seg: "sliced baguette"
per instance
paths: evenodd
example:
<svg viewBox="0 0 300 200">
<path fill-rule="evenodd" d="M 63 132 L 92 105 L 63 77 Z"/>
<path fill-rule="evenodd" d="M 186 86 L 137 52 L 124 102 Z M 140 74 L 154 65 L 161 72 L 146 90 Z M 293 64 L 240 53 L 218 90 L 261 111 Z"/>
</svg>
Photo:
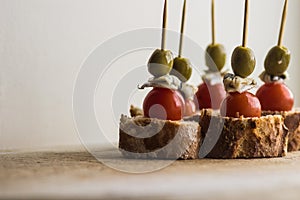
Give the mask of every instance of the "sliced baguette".
<svg viewBox="0 0 300 200">
<path fill-rule="evenodd" d="M 200 123 L 202 134 L 206 136 L 200 150 L 200 156 L 205 156 L 208 158 L 256 158 L 277 157 L 286 156 L 287 150 L 288 132 L 284 124 L 284 118 L 280 115 L 270 115 L 257 118 L 233 118 L 217 116 L 212 114 L 211 110 L 203 110 L 201 116 Z"/>
<path fill-rule="evenodd" d="M 282 115 L 284 119 L 284 123 L 285 125 L 288 129 L 289 134 L 288 143 L 288 151 L 296 151 L 300 150 L 300 111 L 281 111 L 283 112 L 277 111 L 263 111 L 263 115 Z"/>
<path fill-rule="evenodd" d="M 137 116 L 132 118 L 122 115 L 121 117 L 119 131 L 119 148 L 124 156 L 128 158 L 140 158 L 163 159 L 194 159 L 198 158 L 199 149 L 202 142 L 199 123 L 190 121 L 175 121 L 146 118 L 142 116 Z"/>
</svg>

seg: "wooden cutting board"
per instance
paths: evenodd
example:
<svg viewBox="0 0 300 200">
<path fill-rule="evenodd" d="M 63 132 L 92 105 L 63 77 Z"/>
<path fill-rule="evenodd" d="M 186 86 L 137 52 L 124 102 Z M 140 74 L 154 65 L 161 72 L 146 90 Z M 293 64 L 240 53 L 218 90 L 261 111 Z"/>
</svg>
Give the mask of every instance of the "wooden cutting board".
<svg viewBox="0 0 300 200">
<path fill-rule="evenodd" d="M 50 199 L 145 199 L 247 199 L 300 199 L 300 152 L 289 153 L 285 158 L 261 159 L 247 160 L 243 159 L 235 160 L 216 160 L 208 159 L 180 161 L 171 162 L 167 167 L 154 172 L 135 174 L 121 172 L 110 168 L 97 160 L 81 147 L 64 148 L 30 151 L 12 151 L 0 152 L 0 199 L 39 199 L 43 198 Z M 120 157 L 114 157 L 110 159 L 115 161 L 121 166 L 132 166 L 131 170 L 137 167 L 145 169 L 150 162 L 139 160 L 127 160 Z M 109 161 L 107 157 L 105 163 Z"/>
</svg>

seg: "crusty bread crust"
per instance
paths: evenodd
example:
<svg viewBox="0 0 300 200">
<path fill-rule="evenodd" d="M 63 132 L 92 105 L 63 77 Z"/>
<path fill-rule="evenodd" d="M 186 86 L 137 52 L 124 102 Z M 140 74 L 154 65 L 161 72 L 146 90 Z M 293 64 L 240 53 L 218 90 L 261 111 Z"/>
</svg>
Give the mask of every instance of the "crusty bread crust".
<svg viewBox="0 0 300 200">
<path fill-rule="evenodd" d="M 200 133 L 200 125 L 196 122 L 174 121 L 145 118 L 141 116 L 130 118 L 122 114 L 120 122 L 119 137 L 119 148 L 122 152 L 124 156 L 131 158 L 141 158 L 164 159 L 198 159 L 199 147 L 202 142 L 202 139 Z"/>
<path fill-rule="evenodd" d="M 196 115 L 191 117 L 185 118 L 184 121 L 172 121 L 146 118 L 142 116 L 142 110 L 132 106 L 130 112 L 133 117 L 131 118 L 122 115 L 120 125 L 120 133 L 119 147 L 125 157 L 136 158 L 183 159 L 210 158 L 255 158 L 280 157 L 286 155 L 289 141 L 289 148 L 300 148 L 300 130 L 299 125 L 300 113 L 265 113 L 262 115 L 269 115 L 258 118 L 236 118 L 220 117 L 217 113 L 210 109 L 205 109 Z M 292 135 L 288 138 L 292 130 L 297 134 Z M 290 131 L 285 127 L 289 127 Z"/>
<path fill-rule="evenodd" d="M 139 108 L 132 105 L 130 107 L 130 111 L 129 109 L 130 113 L 131 118 L 132 117 L 143 116 L 144 115 L 143 110 Z"/>
<path fill-rule="evenodd" d="M 283 112 L 277 111 L 263 111 L 262 115 L 273 115 L 278 114 L 283 116 L 285 125 L 288 129 L 289 134 L 288 143 L 288 151 L 296 151 L 300 150 L 300 112 L 298 111 L 281 111 Z"/>
<path fill-rule="evenodd" d="M 285 128 L 283 116 L 279 115 L 270 115 L 257 118 L 232 118 L 213 115 L 210 110 L 203 110 L 200 121 L 201 131 L 206 136 L 200 150 L 200 156 L 205 156 L 209 158 L 254 158 L 277 157 L 285 156 L 287 152 L 288 130 Z"/>
</svg>

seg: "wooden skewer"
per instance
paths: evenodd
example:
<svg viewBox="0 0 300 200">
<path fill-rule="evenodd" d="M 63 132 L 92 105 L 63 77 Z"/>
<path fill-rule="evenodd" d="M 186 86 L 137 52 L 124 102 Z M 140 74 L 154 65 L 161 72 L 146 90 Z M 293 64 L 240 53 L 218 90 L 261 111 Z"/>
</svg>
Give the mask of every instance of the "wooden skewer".
<svg viewBox="0 0 300 200">
<path fill-rule="evenodd" d="M 281 25 L 279 35 L 278 42 L 278 46 L 282 46 L 282 43 L 284 31 L 286 22 L 287 9 L 288 5 L 288 0 L 285 0 L 285 2 L 282 15 Z"/>
<path fill-rule="evenodd" d="M 186 8 L 186 0 L 184 0 L 183 8 L 182 13 L 181 29 L 180 36 L 179 48 L 179 52 L 178 57 L 181 57 L 182 53 L 183 43 L 184 30 L 185 26 L 185 22 Z"/>
<path fill-rule="evenodd" d="M 164 5 L 163 17 L 162 30 L 162 35 L 161 46 L 161 50 L 164 50 L 166 45 L 166 35 L 167 19 L 167 0 L 165 0 Z"/>
<path fill-rule="evenodd" d="M 244 19 L 244 24 L 243 33 L 243 37 L 242 46 L 245 47 L 246 47 L 247 43 L 248 33 L 248 12 L 249 14 L 248 9 L 249 4 L 248 0 L 245 0 L 245 4 Z"/>
<path fill-rule="evenodd" d="M 215 42 L 215 5 L 214 0 L 212 0 L 211 11 L 212 28 L 212 43 L 214 46 Z"/>
</svg>

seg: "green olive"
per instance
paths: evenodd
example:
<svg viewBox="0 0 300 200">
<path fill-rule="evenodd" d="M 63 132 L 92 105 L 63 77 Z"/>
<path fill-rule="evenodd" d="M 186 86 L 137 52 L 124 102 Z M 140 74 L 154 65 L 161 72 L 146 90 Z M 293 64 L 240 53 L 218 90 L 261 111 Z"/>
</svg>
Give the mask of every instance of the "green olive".
<svg viewBox="0 0 300 200">
<path fill-rule="evenodd" d="M 254 70 L 256 63 L 256 61 L 254 53 L 251 49 L 246 47 L 239 46 L 235 48 L 232 55 L 231 62 L 232 68 L 234 73 L 239 76 L 243 78 L 245 78 L 251 74 Z"/>
<path fill-rule="evenodd" d="M 221 71 L 225 64 L 226 60 L 226 51 L 223 45 L 221 44 L 211 44 L 207 47 L 205 56 L 206 64 L 212 72 L 213 71 Z"/>
<path fill-rule="evenodd" d="M 171 71 L 173 64 L 173 55 L 171 51 L 167 50 L 156 49 L 154 52 L 151 56 L 148 62 L 148 70 L 153 76 L 158 77 L 163 76 L 167 74 Z"/>
<path fill-rule="evenodd" d="M 265 60 L 264 64 L 266 72 L 270 75 L 276 76 L 280 76 L 281 75 L 287 70 L 290 60 L 290 52 L 286 47 L 274 46 L 268 53 Z"/>
<path fill-rule="evenodd" d="M 190 61 L 188 59 L 180 57 L 176 57 L 173 62 L 173 69 L 172 69 L 170 74 L 173 75 L 177 76 L 181 81 L 185 82 L 190 79 L 192 73 L 192 69 Z"/>
</svg>

